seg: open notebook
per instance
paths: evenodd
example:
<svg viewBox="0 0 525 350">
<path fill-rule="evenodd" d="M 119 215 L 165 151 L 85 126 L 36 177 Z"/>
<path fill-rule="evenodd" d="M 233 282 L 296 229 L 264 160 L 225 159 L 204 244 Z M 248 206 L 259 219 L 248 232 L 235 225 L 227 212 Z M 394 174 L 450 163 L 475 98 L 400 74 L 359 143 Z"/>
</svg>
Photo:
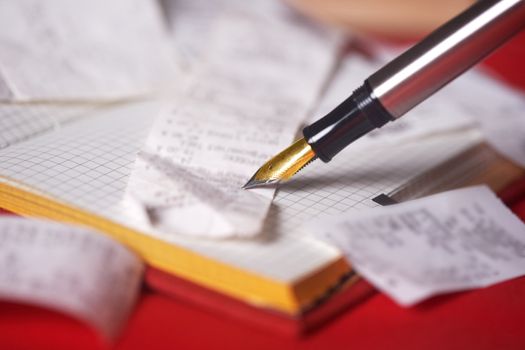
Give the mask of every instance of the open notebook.
<svg viewBox="0 0 525 350">
<path fill-rule="evenodd" d="M 468 181 L 481 172 L 489 175 L 488 169 L 510 170 L 498 173 L 499 187 L 517 174 L 514 167 L 480 145 L 483 139 L 475 129 L 440 133 L 415 140 L 406 140 L 393 147 L 387 143 L 351 147 L 329 164 L 314 163 L 291 182 L 283 185 L 278 191 L 261 235 L 255 239 L 215 241 L 149 231 L 123 211 L 122 199 L 135 158 L 160 107 L 160 102 L 153 100 L 106 105 L 67 105 L 25 104 L 23 109 L 16 105 L 6 104 L 0 106 L 0 206 L 19 214 L 40 216 L 88 225 L 108 234 L 132 249 L 153 266 L 217 291 L 256 305 L 296 315 L 319 299 L 352 269 L 338 250 L 306 236 L 299 228 L 301 222 L 319 215 L 359 209 L 377 205 L 372 199 L 380 194 L 407 197 L 417 196 Z M 465 162 L 461 155 L 470 152 L 469 162 Z"/>
</svg>

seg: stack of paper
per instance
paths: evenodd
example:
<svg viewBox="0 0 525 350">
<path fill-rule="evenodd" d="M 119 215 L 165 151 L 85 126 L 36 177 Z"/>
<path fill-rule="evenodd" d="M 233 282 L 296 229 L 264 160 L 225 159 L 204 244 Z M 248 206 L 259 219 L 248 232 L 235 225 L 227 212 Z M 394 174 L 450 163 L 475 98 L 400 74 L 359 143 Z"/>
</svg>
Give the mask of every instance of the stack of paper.
<svg viewBox="0 0 525 350">
<path fill-rule="evenodd" d="M 387 58 L 379 52 L 373 60 L 355 52 L 340 58 L 341 36 L 304 20 L 277 0 L 164 1 L 161 6 L 153 0 L 78 1 L 54 0 L 44 5 L 35 0 L 0 3 L 0 20 L 11 28 L 0 35 L 0 205 L 12 211 L 96 227 L 98 233 L 86 233 L 83 229 L 59 227 L 45 222 L 6 221 L 0 224 L 0 249 L 0 262 L 8 273 L 0 275 L 1 296 L 46 305 L 69 312 L 112 335 L 131 307 L 140 277 L 141 262 L 130 253 L 95 234 L 102 233 L 114 237 L 149 264 L 235 298 L 297 317 L 327 295 L 351 269 L 341 250 L 305 233 L 303 222 L 325 214 L 352 212 L 378 206 L 372 199 L 381 194 L 391 194 L 411 186 L 416 181 L 428 190 L 438 182 L 435 177 L 422 181 L 435 168 L 484 142 L 482 130 L 503 131 L 495 123 L 478 124 L 504 107 L 507 120 L 517 122 L 524 103 L 521 96 L 475 72 L 438 95 L 400 121 L 387 126 L 361 140 L 327 164 L 316 162 L 277 190 L 245 191 L 239 189 L 263 161 L 290 143 L 303 122 L 319 117 L 340 102 Z M 478 100 L 464 91 L 478 91 L 484 84 L 495 97 L 490 112 L 476 107 Z M 499 150 L 512 149 L 516 160 L 520 155 L 519 139 L 494 141 Z M 45 265 L 45 241 L 56 240 L 56 259 Z M 12 230 L 34 232 L 35 240 L 12 242 Z M 468 177 L 496 159 L 492 153 L 462 175 Z M 100 311 L 123 293 L 121 309 Z M 129 295 L 114 287 L 111 275 L 122 281 Z M 55 299 L 49 294 L 73 292 L 79 295 Z M 73 256 L 74 264 L 62 268 L 62 260 Z M 100 291 L 84 287 L 90 280 Z M 24 263 L 24 269 L 15 269 L 17 262 Z M 82 304 L 97 306 L 86 310 Z"/>
</svg>

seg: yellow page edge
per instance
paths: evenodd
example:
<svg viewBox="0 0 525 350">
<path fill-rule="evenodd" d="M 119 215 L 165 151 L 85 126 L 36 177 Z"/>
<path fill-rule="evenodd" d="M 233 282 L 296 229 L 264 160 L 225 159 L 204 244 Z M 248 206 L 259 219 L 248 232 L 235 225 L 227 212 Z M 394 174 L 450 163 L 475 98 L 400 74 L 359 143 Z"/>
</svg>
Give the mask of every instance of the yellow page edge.
<svg viewBox="0 0 525 350">
<path fill-rule="evenodd" d="M 4 183 L 0 183 L 0 207 L 20 215 L 42 217 L 59 221 L 85 225 L 98 230 L 123 244 L 136 253 L 152 266 L 227 295 L 260 307 L 273 309 L 294 316 L 298 316 L 306 308 L 324 296 L 329 288 L 337 284 L 342 276 L 349 272 L 350 268 L 343 256 L 290 284 L 268 278 L 206 257 L 171 243 L 165 242 L 83 210 L 64 204 L 59 201 Z"/>
</svg>

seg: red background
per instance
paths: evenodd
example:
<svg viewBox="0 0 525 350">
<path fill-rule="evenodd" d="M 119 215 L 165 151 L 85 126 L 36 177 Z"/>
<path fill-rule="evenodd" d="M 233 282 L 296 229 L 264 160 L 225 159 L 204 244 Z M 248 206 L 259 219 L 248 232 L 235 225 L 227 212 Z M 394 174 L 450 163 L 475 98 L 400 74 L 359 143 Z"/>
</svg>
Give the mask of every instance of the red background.
<svg viewBox="0 0 525 350">
<path fill-rule="evenodd" d="M 286 336 L 255 328 L 247 324 L 229 319 L 156 292 L 144 289 L 137 306 L 120 338 L 115 344 L 105 344 L 93 330 L 81 323 L 59 313 L 35 307 L 4 302 L 0 302 L 0 349 L 168 349 L 233 348 L 254 349 L 355 349 L 472 349 L 525 349 L 525 276 L 487 288 L 434 298 L 415 307 L 407 309 L 397 306 L 385 296 L 378 293 L 365 302 L 341 315 L 317 331 L 303 337 Z M 486 60 L 484 64 L 509 83 L 518 88 L 525 89 L 525 33 L 522 33 Z M 502 196 L 515 213 L 525 220 L 525 178 L 504 192 Z"/>
</svg>

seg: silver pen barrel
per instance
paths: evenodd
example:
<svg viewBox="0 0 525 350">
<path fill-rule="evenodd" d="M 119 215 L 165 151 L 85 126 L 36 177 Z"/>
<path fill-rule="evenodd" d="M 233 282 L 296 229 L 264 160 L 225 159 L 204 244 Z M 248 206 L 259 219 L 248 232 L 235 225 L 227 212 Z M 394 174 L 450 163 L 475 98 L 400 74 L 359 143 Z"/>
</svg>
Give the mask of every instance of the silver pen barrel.
<svg viewBox="0 0 525 350">
<path fill-rule="evenodd" d="M 327 162 L 348 145 L 369 132 L 400 117 L 479 61 L 519 31 L 525 27 L 525 0 L 482 0 L 440 27 L 431 34 L 372 75 L 344 101 L 327 115 L 303 129 L 303 135 L 308 144 L 322 161 Z"/>
<path fill-rule="evenodd" d="M 311 161 L 317 158 L 327 163 L 336 155 L 350 144 L 371 131 L 397 119 L 479 61 L 519 31 L 525 27 L 525 0 L 482 0 L 443 25 L 417 44 L 373 74 L 347 98 L 326 115 L 303 129 L 304 138 L 298 141 L 271 159 L 261 167 L 244 187 L 250 188 L 286 180 Z"/>
<path fill-rule="evenodd" d="M 439 28 L 420 42 L 386 65 L 368 78 L 368 82 L 373 94 L 394 118 L 398 118 L 462 73 L 478 62 L 520 30 L 525 27 L 525 0 L 501 0 L 497 1 L 483 0 L 476 3 L 471 7 Z"/>
</svg>

